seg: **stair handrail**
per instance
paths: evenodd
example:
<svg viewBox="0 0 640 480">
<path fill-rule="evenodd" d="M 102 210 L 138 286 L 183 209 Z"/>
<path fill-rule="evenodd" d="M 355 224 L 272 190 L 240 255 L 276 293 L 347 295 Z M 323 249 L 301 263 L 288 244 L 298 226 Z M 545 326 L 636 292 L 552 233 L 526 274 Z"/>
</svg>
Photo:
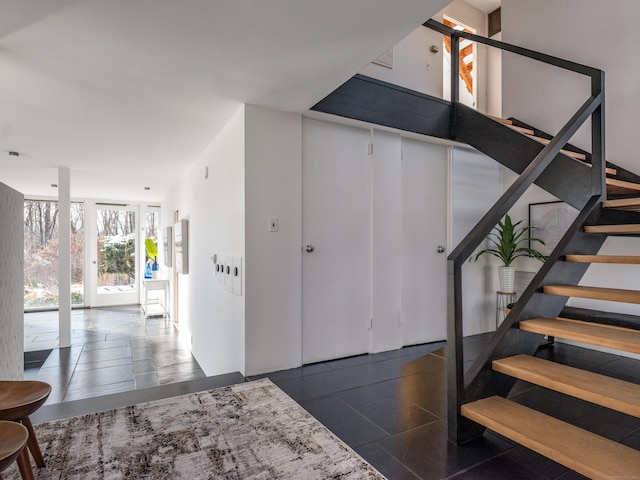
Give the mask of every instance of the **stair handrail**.
<svg viewBox="0 0 640 480">
<path fill-rule="evenodd" d="M 460 408 L 465 395 L 464 360 L 463 349 L 462 266 L 496 225 L 524 193 L 540 176 L 585 121 L 591 116 L 592 157 L 591 186 L 592 197 L 602 198 L 605 194 L 604 125 L 604 72 L 598 69 L 528 49 L 451 28 L 431 19 L 422 25 L 451 38 L 451 91 L 452 113 L 450 119 L 450 134 L 454 139 L 456 131 L 457 105 L 459 101 L 459 47 L 461 38 L 513 53 L 590 77 L 591 81 L 591 93 L 587 100 L 560 130 L 556 136 L 548 143 L 463 240 L 456 246 L 447 259 L 448 314 L 447 319 L 448 352 L 447 356 L 449 408 L 448 415 L 450 439 L 456 443 L 460 421 Z"/>
</svg>

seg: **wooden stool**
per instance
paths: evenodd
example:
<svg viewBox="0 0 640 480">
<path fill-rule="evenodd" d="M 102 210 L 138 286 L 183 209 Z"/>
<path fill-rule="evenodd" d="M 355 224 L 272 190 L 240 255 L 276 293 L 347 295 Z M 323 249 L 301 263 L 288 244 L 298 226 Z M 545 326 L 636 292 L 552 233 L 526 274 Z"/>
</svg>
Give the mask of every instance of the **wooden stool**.
<svg viewBox="0 0 640 480">
<path fill-rule="evenodd" d="M 29 417 L 32 414 L 46 401 L 51 391 L 51 386 L 45 382 L 35 381 L 8 381 L 0 380 L 0 420 L 11 421 L 22 423 L 27 429 L 29 434 L 27 445 L 35 461 L 37 466 L 42 467 L 45 465 L 39 445 Z"/>
<path fill-rule="evenodd" d="M 18 423 L 10 421 L 0 421 L 0 480 L 3 478 L 1 474 L 15 459 L 17 461 L 21 475 L 24 480 L 33 480 L 33 473 L 28 455 L 26 446 L 29 438 L 29 433 L 26 427 Z"/>
</svg>

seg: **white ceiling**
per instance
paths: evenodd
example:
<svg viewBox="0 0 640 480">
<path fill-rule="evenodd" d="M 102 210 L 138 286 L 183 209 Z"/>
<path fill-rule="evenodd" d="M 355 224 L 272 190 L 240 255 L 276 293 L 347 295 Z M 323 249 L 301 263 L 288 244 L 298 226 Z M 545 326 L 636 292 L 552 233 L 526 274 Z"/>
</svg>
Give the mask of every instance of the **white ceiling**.
<svg viewBox="0 0 640 480">
<path fill-rule="evenodd" d="M 478 9 L 486 13 L 490 13 L 494 11 L 501 6 L 501 0 L 464 0 L 465 2 Z"/>
<path fill-rule="evenodd" d="M 447 0 L 0 0 L 0 181 L 28 195 L 56 195 L 57 166 L 70 167 L 73 197 L 159 202 L 186 168 L 190 166 L 243 102 L 302 113 L 446 5 Z M 9 150 L 21 153 L 19 157 L 8 155 Z"/>
</svg>

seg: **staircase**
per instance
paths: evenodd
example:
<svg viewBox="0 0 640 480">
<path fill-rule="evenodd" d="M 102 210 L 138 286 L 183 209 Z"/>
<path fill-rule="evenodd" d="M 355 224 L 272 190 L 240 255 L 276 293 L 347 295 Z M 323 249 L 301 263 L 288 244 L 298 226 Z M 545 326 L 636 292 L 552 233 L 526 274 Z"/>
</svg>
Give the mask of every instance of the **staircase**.
<svg viewBox="0 0 640 480">
<path fill-rule="evenodd" d="M 461 416 L 523 445 L 590 478 L 634 478 L 640 475 L 640 452 L 636 450 L 519 404 L 500 395 L 490 395 L 461 405 L 460 412 Z M 527 382 L 635 417 L 640 417 L 640 385 L 628 382 L 520 353 L 491 360 L 491 369 L 494 374 Z M 519 331 L 573 341 L 640 355 L 640 318 L 632 316 L 565 306 L 556 318 L 526 316 L 515 324 Z M 600 243 L 608 236 L 640 236 L 640 197 L 625 196 L 640 193 L 640 183 L 617 178 L 618 168 L 608 164 L 605 173 L 608 200 L 598 203 L 599 212 L 582 225 L 578 236 L 600 238 Z M 559 300 L 564 304 L 570 297 L 615 302 L 640 304 L 640 291 L 569 283 L 563 284 L 554 282 L 540 286 L 541 301 Z M 640 256 L 626 255 L 599 255 L 589 248 L 587 254 L 577 248 L 568 250 L 555 261 L 557 269 L 566 269 L 598 263 L 607 265 L 613 269 L 622 264 L 640 265 Z M 515 120 L 493 119 L 543 144 L 548 143 L 548 138 L 532 128 Z M 589 162 L 589 154 L 567 145 L 560 153 L 583 162 Z"/>
<path fill-rule="evenodd" d="M 450 442 L 460 445 L 480 438 L 488 428 L 591 478 L 640 478 L 640 452 L 507 399 L 515 384 L 520 380 L 635 417 L 640 417 L 640 389 L 639 385 L 534 357 L 546 336 L 632 353 L 640 353 L 640 316 L 565 306 L 570 297 L 640 304 L 640 291 L 579 284 L 590 265 L 598 262 L 613 270 L 620 264 L 640 265 L 640 257 L 625 254 L 599 255 L 600 249 L 609 236 L 640 236 L 640 176 L 604 160 L 604 71 L 450 28 L 430 19 L 423 25 L 450 38 L 452 70 L 451 103 L 357 74 L 312 109 L 403 130 L 465 142 L 520 175 L 448 257 L 448 343 L 447 347 L 448 427 Z M 465 364 L 463 333 L 463 296 L 462 267 L 502 217 L 512 208 L 533 183 L 579 210 L 577 217 L 479 355 L 470 365 Z M 483 44 L 589 77 L 592 85 L 587 99 L 555 136 L 514 119 L 505 120 L 486 116 L 458 102 L 462 39 Z M 589 118 L 592 137 L 591 153 L 567 143 Z"/>
<path fill-rule="evenodd" d="M 579 284 L 590 263 L 601 263 L 612 268 L 624 263 L 639 264 L 640 257 L 625 255 L 597 255 L 606 238 L 615 235 L 640 235 L 640 177 L 604 161 L 604 72 L 518 47 L 447 29 L 432 20 L 424 25 L 451 37 L 452 73 L 452 104 L 451 135 L 458 140 L 468 143 L 520 175 L 471 232 L 448 257 L 449 305 L 448 333 L 449 435 L 453 443 L 462 444 L 480 437 L 486 427 L 591 478 L 638 478 L 640 474 L 640 452 L 634 449 L 527 407 L 507 398 L 517 380 L 521 380 L 628 415 L 640 417 L 640 386 L 617 379 L 534 357 L 545 336 L 569 340 L 625 352 L 640 353 L 640 317 L 566 306 L 567 299 L 575 297 L 612 302 L 640 304 L 640 291 Z M 479 356 L 470 367 L 465 368 L 464 359 L 462 304 L 462 264 L 533 182 L 579 210 L 578 216 Z M 516 120 L 487 117 L 463 105 L 453 96 L 458 90 L 457 57 L 462 39 L 476 41 L 591 77 L 591 95 L 555 137 Z M 567 143 L 589 116 L 591 120 L 592 154 Z"/>
</svg>

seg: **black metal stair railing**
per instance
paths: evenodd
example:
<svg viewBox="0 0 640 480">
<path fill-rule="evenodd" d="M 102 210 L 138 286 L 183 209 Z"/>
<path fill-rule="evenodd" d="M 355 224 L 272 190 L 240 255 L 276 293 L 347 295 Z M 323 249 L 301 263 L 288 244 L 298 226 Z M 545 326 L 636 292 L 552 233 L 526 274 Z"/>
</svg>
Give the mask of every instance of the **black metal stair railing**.
<svg viewBox="0 0 640 480">
<path fill-rule="evenodd" d="M 480 36 L 452 29 L 433 20 L 428 20 L 425 26 L 451 38 L 451 99 L 453 110 L 450 120 L 450 136 L 456 139 L 459 102 L 459 47 L 461 39 L 465 39 L 533 59 L 550 65 L 591 77 L 591 93 L 584 103 L 560 130 L 556 136 L 540 151 L 515 181 L 448 257 L 448 352 L 447 357 L 448 379 L 448 407 L 449 437 L 452 442 L 460 444 L 477 437 L 482 431 L 460 416 L 460 407 L 464 403 L 511 387 L 491 384 L 499 381 L 489 373 L 491 360 L 515 348 L 522 343 L 521 339 L 513 339 L 513 327 L 522 315 L 531 313 L 540 301 L 537 291 L 548 275 L 566 275 L 576 282 L 584 271 L 574 271 L 569 274 L 559 272 L 553 265 L 565 247 L 571 244 L 571 239 L 579 230 L 579 222 L 596 213 L 599 202 L 605 194 L 604 93 L 604 72 L 594 68 Z M 572 204 L 582 210 L 577 221 L 572 226 L 515 306 L 481 356 L 469 370 L 466 379 L 464 369 L 463 328 L 462 266 L 497 224 L 531 185 L 539 178 L 584 122 L 591 118 L 592 156 L 591 177 L 579 194 L 580 205 L 576 205 L 576 192 L 560 187 L 553 193 L 562 200 L 570 198 Z M 563 304 L 551 305 L 550 310 L 562 308 Z M 501 342 L 510 343 L 510 347 L 501 346 Z M 595 249 L 600 247 L 594 244 L 588 247 Z"/>
</svg>

